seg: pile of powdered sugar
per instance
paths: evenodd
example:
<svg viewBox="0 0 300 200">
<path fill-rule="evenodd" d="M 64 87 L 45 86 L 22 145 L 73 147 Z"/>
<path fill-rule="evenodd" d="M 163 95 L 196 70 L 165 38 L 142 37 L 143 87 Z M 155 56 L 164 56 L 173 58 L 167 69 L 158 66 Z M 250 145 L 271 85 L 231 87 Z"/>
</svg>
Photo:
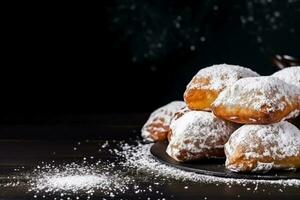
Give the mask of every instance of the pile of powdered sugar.
<svg viewBox="0 0 300 200">
<path fill-rule="evenodd" d="M 37 167 L 34 171 L 29 182 L 30 186 L 29 192 L 34 192 L 37 198 L 40 192 L 43 195 L 48 194 L 53 195 L 57 195 L 68 198 L 69 195 L 80 194 L 85 194 L 87 199 L 95 193 L 95 192 L 100 193 L 106 196 L 113 197 L 120 193 L 124 193 L 128 189 L 127 185 L 132 184 L 131 179 L 124 175 L 120 171 L 114 170 L 114 163 L 106 164 L 99 162 L 95 164 L 91 164 L 83 163 L 80 164 L 72 162 L 73 163 L 61 165 L 46 164 L 46 165 Z"/>
<path fill-rule="evenodd" d="M 243 67 L 235 65 L 221 64 L 217 64 L 219 65 L 214 65 L 200 70 L 194 77 L 190 83 L 188 84 L 187 89 L 203 89 L 214 90 L 218 91 L 222 90 L 226 87 L 231 85 L 241 78 L 258 76 L 260 75 L 248 68 Z M 204 81 L 205 82 L 197 81 L 197 79 L 205 79 L 209 80 L 208 82 Z"/>
</svg>

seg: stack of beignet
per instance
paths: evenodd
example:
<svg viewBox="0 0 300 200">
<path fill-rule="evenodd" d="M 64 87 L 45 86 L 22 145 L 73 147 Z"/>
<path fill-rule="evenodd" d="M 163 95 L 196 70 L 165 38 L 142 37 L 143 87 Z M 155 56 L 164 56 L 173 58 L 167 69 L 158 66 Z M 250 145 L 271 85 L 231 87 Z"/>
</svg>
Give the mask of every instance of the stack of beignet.
<svg viewBox="0 0 300 200">
<path fill-rule="evenodd" d="M 152 136 L 152 140 L 157 141 L 168 140 L 167 154 L 176 160 L 182 162 L 227 156 L 225 165 L 229 170 L 237 172 L 267 171 L 273 169 L 283 169 L 300 168 L 300 130 L 291 123 L 299 124 L 300 102 L 300 67 L 293 67 L 279 71 L 270 76 L 260 76 L 248 68 L 232 65 L 215 65 L 202 69 L 196 74 L 188 85 L 184 94 L 185 106 L 183 102 L 167 121 L 167 131 L 160 129 L 164 134 L 163 139 Z M 157 130 L 150 133 L 145 134 L 145 127 L 149 127 L 149 120 L 143 129 L 143 135 L 158 135 Z"/>
</svg>

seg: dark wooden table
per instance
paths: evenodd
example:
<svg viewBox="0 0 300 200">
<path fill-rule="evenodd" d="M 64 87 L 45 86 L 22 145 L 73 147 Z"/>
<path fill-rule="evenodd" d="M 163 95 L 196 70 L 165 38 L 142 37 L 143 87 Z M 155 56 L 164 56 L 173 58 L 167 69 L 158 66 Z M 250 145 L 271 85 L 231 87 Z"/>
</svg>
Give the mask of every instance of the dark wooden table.
<svg viewBox="0 0 300 200">
<path fill-rule="evenodd" d="M 8 124 L 0 126 L 0 133 L 2 138 L 0 141 L 0 186 L 0 199 L 47 199 L 62 198 L 58 195 L 47 194 L 42 198 L 42 193 L 35 198 L 35 192 L 29 191 L 28 177 L 22 176 L 25 174 L 29 175 L 39 165 L 43 162 L 50 162 L 54 160 L 58 163 L 64 163 L 68 162 L 79 161 L 86 157 L 93 156 L 95 160 L 114 160 L 115 158 L 104 152 L 98 153 L 99 145 L 105 140 L 129 140 L 129 138 L 136 138 L 142 122 L 147 117 L 144 114 L 140 115 L 122 115 L 103 117 L 104 116 L 82 117 L 67 121 L 63 120 L 39 123 L 39 125 L 33 124 L 20 124 L 18 125 Z M 139 178 L 137 184 L 141 190 L 146 190 L 149 184 L 153 184 L 153 190 L 158 192 L 148 192 L 136 193 L 132 190 L 114 197 L 112 199 L 187 199 L 293 199 L 299 199 L 300 195 L 300 188 L 293 186 L 282 186 L 265 184 L 255 185 L 246 185 L 219 183 L 198 183 L 187 181 L 174 180 L 173 182 L 157 184 L 150 183 L 146 173 L 144 179 Z M 111 197 L 95 192 L 91 199 L 110 199 Z M 74 147 L 80 140 L 82 144 L 79 150 L 74 151 Z M 14 186 L 7 184 L 16 181 L 20 184 Z M 71 194 L 70 199 L 74 199 L 79 194 L 72 196 Z M 135 174 L 134 169 L 131 174 Z M 85 198 L 84 194 L 81 199 Z"/>
</svg>

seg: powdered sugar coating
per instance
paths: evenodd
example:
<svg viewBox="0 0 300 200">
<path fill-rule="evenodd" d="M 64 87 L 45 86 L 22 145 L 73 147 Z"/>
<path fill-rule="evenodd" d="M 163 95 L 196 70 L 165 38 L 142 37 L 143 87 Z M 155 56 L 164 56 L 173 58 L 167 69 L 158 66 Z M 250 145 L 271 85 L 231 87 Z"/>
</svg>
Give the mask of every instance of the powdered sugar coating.
<svg viewBox="0 0 300 200">
<path fill-rule="evenodd" d="M 277 110 L 283 111 L 287 106 L 297 109 L 295 106 L 300 99 L 300 90 L 295 86 L 288 84 L 280 79 L 275 77 L 265 76 L 259 77 L 250 77 L 244 78 L 239 80 L 231 86 L 225 89 L 218 97 L 213 104 L 214 108 L 215 107 L 222 105 L 229 107 L 234 107 L 247 108 L 259 111 L 263 108 L 266 108 L 267 112 L 273 112 Z"/>
<path fill-rule="evenodd" d="M 181 117 L 186 113 L 192 111 L 187 107 L 188 106 L 184 107 L 177 111 L 171 121 L 171 125 L 173 121 L 177 120 Z"/>
<path fill-rule="evenodd" d="M 289 67 L 281 70 L 273 74 L 272 76 L 276 77 L 290 84 L 294 85 L 298 87 L 300 87 L 300 66 L 296 66 L 294 67 Z"/>
<path fill-rule="evenodd" d="M 152 113 L 147 121 L 144 125 L 141 131 L 142 132 L 142 136 L 145 140 L 152 141 L 151 134 L 155 132 L 166 132 L 169 127 L 170 123 L 176 112 L 185 107 L 186 105 L 184 101 L 174 101 L 172 102 L 159 108 Z"/>
<path fill-rule="evenodd" d="M 287 159 L 291 157 L 295 157 L 300 156 L 300 130 L 289 122 L 283 121 L 278 123 L 267 125 L 245 125 L 241 127 L 232 134 L 229 140 L 225 145 L 225 153 L 227 158 L 226 163 L 227 168 L 233 171 L 245 171 L 246 167 L 254 168 L 250 171 L 268 171 L 274 168 L 281 168 L 284 166 L 276 165 L 275 163 L 280 160 Z M 258 162 L 256 166 L 252 166 L 249 164 L 244 165 L 245 163 L 249 163 L 254 164 L 250 161 Z M 263 159 L 266 162 L 262 162 Z"/>
<path fill-rule="evenodd" d="M 193 154 L 200 154 L 204 153 L 208 150 L 215 149 L 223 149 L 224 145 L 228 139 L 231 134 L 236 128 L 232 123 L 226 122 L 215 117 L 212 113 L 208 112 L 200 111 L 191 111 L 184 113 L 181 117 L 176 120 L 173 120 L 170 126 L 172 131 L 172 136 L 169 144 L 167 148 L 167 153 L 175 159 L 179 157 L 182 151 L 187 152 L 188 156 L 193 156 Z"/>
<path fill-rule="evenodd" d="M 242 67 L 237 65 L 221 64 L 217 64 L 219 65 L 215 65 L 201 69 L 194 77 L 187 87 L 189 89 L 199 88 L 204 89 L 219 91 L 223 90 L 227 86 L 231 85 L 241 78 L 246 77 L 251 77 L 258 76 L 260 75 L 248 68 Z M 209 80 L 209 82 L 195 81 L 198 79 L 202 79 L 200 78 L 204 78 L 208 80 Z"/>
</svg>

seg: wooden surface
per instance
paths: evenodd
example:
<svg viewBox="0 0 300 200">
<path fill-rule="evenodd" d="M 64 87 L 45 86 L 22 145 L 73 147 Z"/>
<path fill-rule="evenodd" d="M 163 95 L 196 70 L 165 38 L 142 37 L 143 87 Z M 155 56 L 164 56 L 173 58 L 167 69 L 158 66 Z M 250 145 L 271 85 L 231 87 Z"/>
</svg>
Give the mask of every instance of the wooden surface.
<svg viewBox="0 0 300 200">
<path fill-rule="evenodd" d="M 114 138 L 122 139 L 135 136 L 138 132 L 139 124 L 131 125 L 129 124 L 120 126 L 116 125 L 108 126 L 97 125 L 98 121 L 90 124 L 90 132 L 86 133 L 89 128 L 89 123 L 79 124 L 50 124 L 41 126 L 29 125 L 22 125 L 22 128 L 10 125 L 6 128 L 2 125 L 1 130 L 7 134 L 11 133 L 13 138 L 24 136 L 24 134 L 39 131 L 44 133 L 51 134 L 54 130 L 52 137 L 48 136 L 38 138 L 34 138 L 32 133 L 31 138 L 21 139 L 9 139 L 9 135 L 3 136 L 7 139 L 0 139 L 0 183 L 4 185 L 13 181 L 19 180 L 19 185 L 13 186 L 0 187 L 0 199 L 36 199 L 33 192 L 29 192 L 28 177 L 23 176 L 23 174 L 30 174 L 32 170 L 43 162 L 50 162 L 54 160 L 58 163 L 65 163 L 82 160 L 85 157 L 94 156 L 94 160 L 114 160 L 114 157 L 104 152 L 98 154 L 99 144 L 103 143 L 103 139 L 110 139 Z M 145 178 L 136 183 L 141 189 L 145 189 L 151 184 L 153 184 L 154 189 L 163 193 L 163 196 L 154 192 L 134 193 L 134 191 L 129 191 L 112 199 L 145 199 L 149 198 L 154 199 L 247 199 L 299 199 L 300 195 L 300 188 L 293 186 L 289 187 L 277 186 L 267 184 L 253 185 L 246 186 L 237 184 L 231 185 L 224 183 L 198 183 L 186 181 L 186 182 L 175 180 L 171 183 L 162 183 L 157 186 L 153 183 L 149 183 L 149 179 L 147 179 L 147 174 L 144 174 Z M 91 199 L 111 198 L 99 193 L 95 192 Z M 47 194 L 44 199 L 60 199 L 60 196 L 51 195 Z M 72 150 L 78 141 L 82 141 L 81 147 L 76 151 Z M 70 130 L 76 130 L 77 134 L 74 138 L 70 137 L 71 133 Z M 56 139 L 53 135 L 59 135 L 58 132 L 67 134 Z M 86 142 L 84 135 L 92 138 Z M 69 139 L 64 138 L 68 134 Z M 77 127 L 84 127 L 81 130 Z M 132 174 L 136 174 L 133 169 Z"/>
</svg>

